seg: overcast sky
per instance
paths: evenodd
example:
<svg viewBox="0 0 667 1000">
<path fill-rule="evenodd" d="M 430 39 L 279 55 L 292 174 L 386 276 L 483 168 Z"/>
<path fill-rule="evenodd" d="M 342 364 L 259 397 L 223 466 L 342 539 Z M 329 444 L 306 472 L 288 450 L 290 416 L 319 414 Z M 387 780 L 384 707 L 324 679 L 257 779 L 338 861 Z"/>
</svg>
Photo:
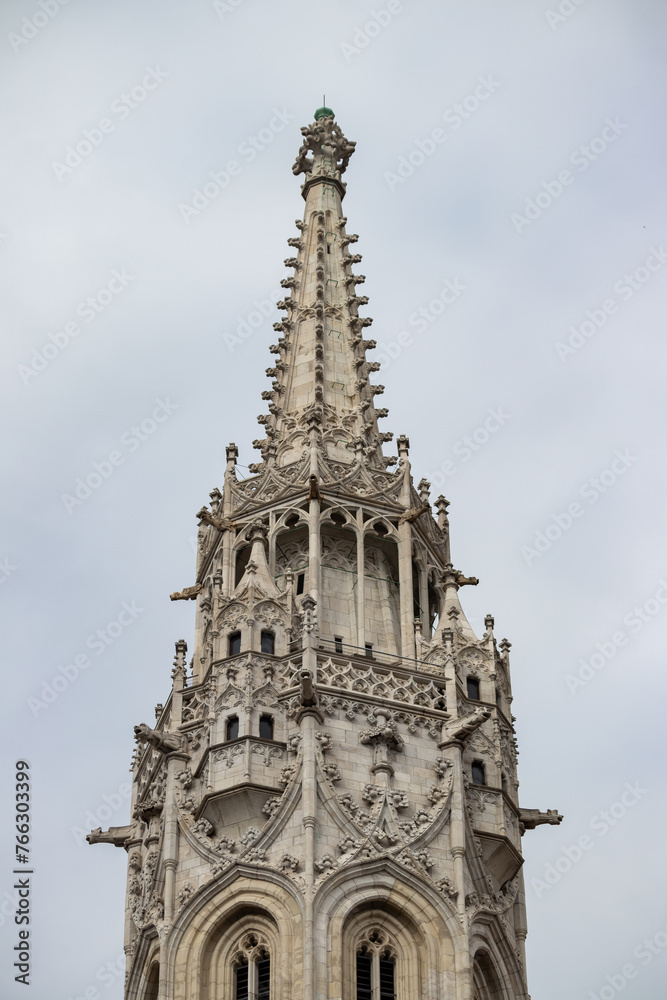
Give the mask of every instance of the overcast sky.
<svg viewBox="0 0 667 1000">
<path fill-rule="evenodd" d="M 104 1000 L 122 997 L 122 974 L 99 972 L 121 954 L 126 868 L 124 851 L 80 842 L 91 825 L 124 824 L 133 724 L 154 719 L 154 704 L 168 697 L 174 640 L 191 638 L 194 608 L 167 595 L 194 582 L 195 513 L 222 482 L 225 444 L 236 441 L 242 467 L 251 463 L 277 309 L 253 327 L 265 301 L 274 301 L 303 203 L 291 168 L 301 135 L 324 93 L 347 137 L 357 141 L 344 204 L 362 263 L 389 416 L 383 427 L 409 435 L 415 479 L 425 475 L 449 500 L 455 567 L 481 581 L 461 595 L 475 627 L 492 611 L 498 636 L 510 638 L 523 806 L 560 809 L 564 823 L 525 834 L 529 986 L 534 999 L 663 1000 L 666 976 L 664 717 L 667 574 L 664 515 L 664 327 L 667 254 L 665 174 L 666 8 L 662 0 L 368 0 L 95 1 L 3 0 L 0 12 L 3 135 L 0 265 L 3 299 L 1 563 L 5 689 L 0 798 L 4 811 L 0 897 L 11 889 L 13 762 L 26 757 L 34 778 L 34 1000 L 73 1000 L 95 985 Z M 15 927 L 3 916 L 2 996 L 25 996 L 10 970 Z M 83 655 L 50 705 L 42 701 L 54 678 Z M 100 485 L 78 495 L 97 464 Z"/>
</svg>

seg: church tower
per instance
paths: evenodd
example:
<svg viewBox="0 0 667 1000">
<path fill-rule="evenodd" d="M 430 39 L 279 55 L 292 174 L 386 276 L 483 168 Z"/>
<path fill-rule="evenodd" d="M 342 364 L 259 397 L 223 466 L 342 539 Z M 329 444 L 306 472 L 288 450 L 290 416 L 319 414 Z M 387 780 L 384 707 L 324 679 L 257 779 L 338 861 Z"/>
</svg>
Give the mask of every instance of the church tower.
<svg viewBox="0 0 667 1000">
<path fill-rule="evenodd" d="M 125 932 L 126 1000 L 528 1000 L 523 943 L 527 933 L 521 847 L 523 832 L 562 817 L 519 806 L 508 643 L 494 638 L 494 618 L 487 614 L 484 635 L 476 637 L 460 605 L 459 590 L 478 581 L 453 568 L 446 498 L 431 499 L 427 480 L 413 485 L 407 436 L 397 438 L 397 457 L 385 457 L 382 446 L 393 437 L 377 427 L 388 411 L 374 405 L 383 388 L 370 380 L 380 366 L 366 358 L 376 343 L 363 337 L 372 320 L 359 314 L 368 301 L 356 288 L 364 283 L 342 209 L 346 186 L 341 177 L 354 150 L 326 106 L 306 128 L 292 172 L 303 177 L 304 214 L 293 237 L 276 333 L 261 439 L 253 442 L 261 457 L 246 480 L 236 476 L 237 446 L 228 445 L 224 485 L 199 512 L 196 582 L 171 598 L 196 600 L 196 624 L 190 664 L 185 641 L 177 641 L 169 698 L 157 707 L 154 727 L 137 725 L 131 820 L 127 826 L 93 831 L 88 840 L 124 847 L 128 855 Z"/>
</svg>

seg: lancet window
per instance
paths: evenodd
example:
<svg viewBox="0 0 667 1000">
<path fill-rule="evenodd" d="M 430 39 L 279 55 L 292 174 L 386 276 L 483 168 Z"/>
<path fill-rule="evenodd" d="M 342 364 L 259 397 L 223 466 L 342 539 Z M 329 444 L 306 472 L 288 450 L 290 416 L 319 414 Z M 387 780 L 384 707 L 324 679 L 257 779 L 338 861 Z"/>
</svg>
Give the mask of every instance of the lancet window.
<svg viewBox="0 0 667 1000">
<path fill-rule="evenodd" d="M 396 1000 L 396 953 L 385 933 L 374 927 L 363 938 L 357 949 L 356 962 L 356 1000 Z"/>
<path fill-rule="evenodd" d="M 234 972 L 234 1000 L 270 1000 L 271 994 L 271 961 L 267 944 L 261 939 L 259 934 L 251 932 L 243 937 L 234 953 L 232 961 Z"/>
</svg>

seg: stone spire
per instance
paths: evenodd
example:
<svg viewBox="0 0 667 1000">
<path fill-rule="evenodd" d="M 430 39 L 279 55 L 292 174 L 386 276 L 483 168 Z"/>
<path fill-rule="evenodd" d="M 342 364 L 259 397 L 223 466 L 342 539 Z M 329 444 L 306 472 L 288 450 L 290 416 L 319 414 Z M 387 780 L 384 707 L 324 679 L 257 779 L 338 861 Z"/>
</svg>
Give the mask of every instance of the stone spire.
<svg viewBox="0 0 667 1000">
<path fill-rule="evenodd" d="M 128 860 L 124 947 L 127 957 L 126 1000 L 211 1000 L 215 997 L 285 1000 L 370 996 L 527 1000 L 524 946 L 527 931 L 520 837 L 527 831 L 562 820 L 559 812 L 519 806 L 508 640 L 496 642 L 492 615 L 478 639 L 460 607 L 459 588 L 478 583 L 452 566 L 446 498 L 431 500 L 428 480 L 413 484 L 407 435 L 397 437 L 397 469 L 387 472 L 377 421 L 365 350 L 356 284 L 341 205 L 345 190 L 342 175 L 355 145 L 344 138 L 329 108 L 321 108 L 308 128 L 293 171 L 304 176 L 305 211 L 295 249 L 277 355 L 260 462 L 249 478 L 236 477 L 237 446 L 228 445 L 224 484 L 198 512 L 196 580 L 171 598 L 197 601 L 191 661 L 184 640 L 177 641 L 170 694 L 158 704 L 154 726 L 136 725 L 130 820 L 123 826 L 92 830 L 88 840 L 126 848 Z"/>
<path fill-rule="evenodd" d="M 257 418 L 266 428 L 266 438 L 255 443 L 267 465 L 287 466 L 301 458 L 306 448 L 311 456 L 311 473 L 319 475 L 328 459 L 351 464 L 356 461 L 381 470 L 393 462 L 382 455 L 382 443 L 392 439 L 392 434 L 378 432 L 377 419 L 388 412 L 374 409 L 373 397 L 383 392 L 383 386 L 370 384 L 370 375 L 379 369 L 379 363 L 367 361 L 366 351 L 375 347 L 375 341 L 363 339 L 364 330 L 373 320 L 359 315 L 359 307 L 367 305 L 367 297 L 356 295 L 356 287 L 366 279 L 352 273 L 352 266 L 361 262 L 361 255 L 349 253 L 358 236 L 347 232 L 341 204 L 347 187 L 341 179 L 356 145 L 345 138 L 329 107 L 315 111 L 315 122 L 301 129 L 304 138 L 292 171 L 304 175 L 302 194 L 306 204 L 303 219 L 295 222 L 300 234 L 287 242 L 297 253 L 284 261 L 294 274 L 280 282 L 290 293 L 277 305 L 287 315 L 273 327 L 283 335 L 269 350 L 279 358 L 267 372 L 273 388 L 261 395 L 269 402 L 269 414 Z"/>
</svg>

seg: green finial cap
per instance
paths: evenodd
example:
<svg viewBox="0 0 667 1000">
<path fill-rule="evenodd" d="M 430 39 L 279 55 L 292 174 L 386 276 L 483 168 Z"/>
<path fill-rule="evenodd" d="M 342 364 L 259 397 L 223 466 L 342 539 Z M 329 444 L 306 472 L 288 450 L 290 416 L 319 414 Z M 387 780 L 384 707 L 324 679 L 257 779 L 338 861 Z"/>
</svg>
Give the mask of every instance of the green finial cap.
<svg viewBox="0 0 667 1000">
<path fill-rule="evenodd" d="M 334 114 L 333 110 L 326 106 L 322 106 L 316 110 L 314 114 L 314 118 L 317 122 L 320 118 L 327 117 L 335 115 Z"/>
</svg>

